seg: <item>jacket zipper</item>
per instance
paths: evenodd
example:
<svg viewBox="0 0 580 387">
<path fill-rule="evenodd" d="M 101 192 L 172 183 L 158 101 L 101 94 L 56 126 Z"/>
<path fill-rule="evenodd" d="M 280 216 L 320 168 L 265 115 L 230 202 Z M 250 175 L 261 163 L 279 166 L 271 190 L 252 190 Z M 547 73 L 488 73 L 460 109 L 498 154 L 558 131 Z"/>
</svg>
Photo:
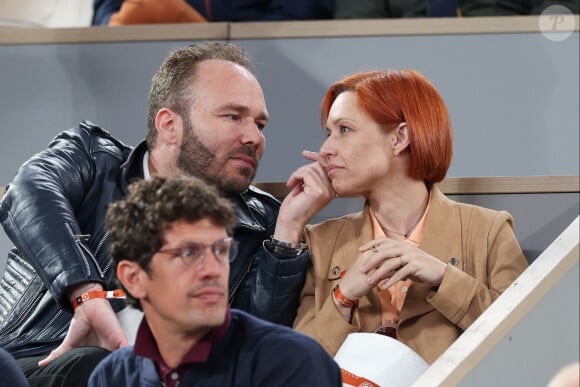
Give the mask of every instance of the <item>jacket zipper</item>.
<svg viewBox="0 0 580 387">
<path fill-rule="evenodd" d="M 6 334 L 12 333 L 15 329 L 19 327 L 21 322 L 28 319 L 30 311 L 33 305 L 36 305 L 38 300 L 43 297 L 45 293 L 37 292 L 34 298 L 32 298 L 31 302 L 27 303 L 22 313 L 20 313 L 18 318 L 10 323 L 12 324 L 6 327 L 7 329 Z"/>
<path fill-rule="evenodd" d="M 74 233 L 74 231 L 69 223 L 64 223 L 67 228 L 82 258 L 85 265 L 87 276 L 90 276 L 91 272 L 90 267 L 84 256 L 83 249 L 82 245 L 83 246 L 82 242 L 90 238 L 90 235 L 86 234 L 84 234 L 78 235 Z"/>
<path fill-rule="evenodd" d="M 36 336 L 39 337 L 44 337 L 44 333 L 50 330 L 49 328 L 51 327 L 53 322 L 62 314 L 62 309 L 59 309 L 58 311 L 52 318 L 45 326 Z M 60 331 L 62 331 L 63 330 L 61 326 Z M 58 334 L 55 335 L 58 336 Z"/>
<path fill-rule="evenodd" d="M 243 281 L 248 275 L 251 267 L 255 259 L 255 255 L 252 255 L 251 259 L 244 273 L 237 282 L 232 288 L 230 292 L 229 299 L 230 306 L 232 304 L 236 294 L 239 287 Z"/>
<path fill-rule="evenodd" d="M 96 258 L 108 237 L 109 233 L 108 230 L 99 241 L 95 250 L 94 257 Z M 112 260 L 111 259 L 107 259 L 104 267 L 102 271 L 103 277 L 104 279 L 105 274 L 108 272 L 112 264 Z"/>
</svg>

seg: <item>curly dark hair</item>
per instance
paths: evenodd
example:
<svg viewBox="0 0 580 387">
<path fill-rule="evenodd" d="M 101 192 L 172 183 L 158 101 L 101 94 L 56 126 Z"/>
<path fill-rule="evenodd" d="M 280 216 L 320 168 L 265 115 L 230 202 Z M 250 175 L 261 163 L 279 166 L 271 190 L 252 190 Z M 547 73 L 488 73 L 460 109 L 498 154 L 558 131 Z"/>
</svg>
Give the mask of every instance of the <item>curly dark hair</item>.
<svg viewBox="0 0 580 387">
<path fill-rule="evenodd" d="M 243 49 L 231 43 L 225 42 L 205 42 L 176 49 L 170 53 L 153 77 L 149 95 L 147 124 L 148 128 L 146 138 L 148 149 L 154 149 L 157 133 L 155 123 L 155 118 L 159 110 L 163 108 L 169 108 L 177 113 L 184 119 L 188 116 L 190 102 L 190 88 L 196 73 L 197 64 L 205 60 L 215 59 L 228 61 L 242 66 L 252 73 L 254 73 L 252 62 Z"/>
<path fill-rule="evenodd" d="M 236 216 L 231 203 L 219 195 L 218 191 L 198 178 L 192 177 L 163 177 L 155 176 L 147 180 L 140 180 L 133 183 L 129 186 L 129 193 L 126 198 L 111 204 L 106 215 L 106 224 L 110 237 L 113 268 L 115 274 L 118 263 L 122 260 L 136 261 L 147 273 L 150 273 L 150 263 L 153 256 L 163 245 L 166 231 L 177 221 L 195 222 L 204 219 L 208 219 L 216 225 L 224 227 L 230 236 L 236 221 Z M 127 303 L 141 310 L 140 302 L 132 296 L 124 289 L 127 294 Z"/>
</svg>

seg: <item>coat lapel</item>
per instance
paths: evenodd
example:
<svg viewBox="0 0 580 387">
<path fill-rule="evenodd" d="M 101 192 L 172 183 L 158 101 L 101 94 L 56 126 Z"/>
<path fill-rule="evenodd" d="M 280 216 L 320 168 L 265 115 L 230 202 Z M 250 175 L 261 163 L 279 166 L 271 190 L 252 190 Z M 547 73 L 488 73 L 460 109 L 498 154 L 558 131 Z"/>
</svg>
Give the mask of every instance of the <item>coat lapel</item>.
<svg viewBox="0 0 580 387">
<path fill-rule="evenodd" d="M 431 190 L 431 200 L 427 216 L 421 245 L 421 249 L 447 264 L 453 258 L 455 258 L 458 265 L 462 258 L 461 243 L 462 238 L 457 238 L 457 235 L 461 235 L 462 230 L 458 204 L 444 196 L 435 185 Z M 413 282 L 409 288 L 400 317 L 400 322 L 428 312 L 435 309 L 426 299 L 431 289 L 429 285 Z"/>
<path fill-rule="evenodd" d="M 330 279 L 336 279 L 340 278 L 340 273 L 344 270 L 348 270 L 358 255 L 358 247 L 372 239 L 372 227 L 367 206 L 363 211 L 351 216 L 350 221 L 343 224 L 336 236 L 335 245 L 330 252 L 332 259 L 332 264 L 330 265 L 327 278 Z"/>
</svg>

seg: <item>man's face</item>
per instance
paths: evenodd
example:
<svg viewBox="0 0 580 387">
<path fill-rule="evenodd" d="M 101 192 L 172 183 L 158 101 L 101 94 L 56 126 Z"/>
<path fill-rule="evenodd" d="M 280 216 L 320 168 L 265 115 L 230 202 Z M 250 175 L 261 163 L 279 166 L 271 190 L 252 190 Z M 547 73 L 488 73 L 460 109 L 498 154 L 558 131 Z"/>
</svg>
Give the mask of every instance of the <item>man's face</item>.
<svg viewBox="0 0 580 387">
<path fill-rule="evenodd" d="M 225 320 L 228 301 L 228 287 L 229 261 L 220 262 L 210 248 L 206 248 L 204 257 L 197 263 L 190 265 L 186 264 L 179 254 L 157 252 L 151 260 L 149 274 L 142 270 L 140 276 L 142 293 L 140 300 L 148 321 L 153 326 L 176 334 L 187 335 L 196 335 L 214 327 L 220 326 Z M 228 236 L 226 230 L 205 219 L 192 223 L 177 220 L 165 233 L 165 241 L 160 251 L 171 249 L 178 249 L 194 242 L 210 245 Z"/>
<path fill-rule="evenodd" d="M 216 186 L 224 193 L 237 193 L 246 189 L 256 175 L 258 165 L 264 151 L 265 139 L 262 131 L 269 120 L 263 92 L 256 78 L 243 67 L 223 60 L 207 60 L 198 64 L 196 75 L 192 87 L 192 103 L 189 110 L 189 117 L 184 117 L 183 130 L 179 154 L 177 158 L 177 167 L 186 174 L 200 177 Z"/>
</svg>

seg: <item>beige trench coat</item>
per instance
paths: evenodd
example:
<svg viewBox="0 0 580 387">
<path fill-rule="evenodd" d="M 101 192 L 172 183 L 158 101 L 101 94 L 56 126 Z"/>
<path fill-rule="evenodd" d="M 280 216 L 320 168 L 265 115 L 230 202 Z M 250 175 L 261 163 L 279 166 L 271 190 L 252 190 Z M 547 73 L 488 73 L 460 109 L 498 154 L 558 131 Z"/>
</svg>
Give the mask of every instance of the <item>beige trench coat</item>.
<svg viewBox="0 0 580 387">
<path fill-rule="evenodd" d="M 457 338 L 527 267 L 527 262 L 513 232 L 513 219 L 509 213 L 456 202 L 449 199 L 435 186 L 432 190 L 432 195 L 429 212 L 426 219 L 421 249 L 448 264 L 441 284 L 436 292 L 430 286 L 420 283 L 414 283 L 410 286 L 400 315 L 397 338 L 418 353 L 430 364 L 452 344 Z M 311 250 L 311 264 L 303 290 L 297 316 L 294 325 L 295 329 L 317 339 L 333 357 L 350 332 L 373 332 L 380 324 L 380 305 L 376 288 L 360 300 L 351 325 L 344 320 L 337 310 L 330 295 L 333 288 L 339 279 L 340 272 L 350 267 L 358 255 L 357 248 L 372 239 L 372 228 L 368 206 L 363 211 L 307 227 L 306 238 Z"/>
</svg>

